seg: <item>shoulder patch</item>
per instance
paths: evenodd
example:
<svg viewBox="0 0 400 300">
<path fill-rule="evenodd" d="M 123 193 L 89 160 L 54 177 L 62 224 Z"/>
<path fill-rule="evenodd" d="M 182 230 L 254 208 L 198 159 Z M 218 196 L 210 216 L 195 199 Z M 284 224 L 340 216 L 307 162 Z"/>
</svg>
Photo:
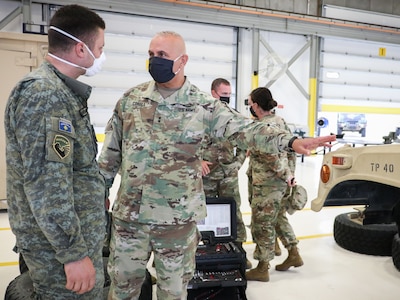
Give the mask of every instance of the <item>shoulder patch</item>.
<svg viewBox="0 0 400 300">
<path fill-rule="evenodd" d="M 65 119 L 60 118 L 58 121 L 58 130 L 63 132 L 72 133 L 72 125 L 70 121 Z"/>
<path fill-rule="evenodd" d="M 66 137 L 61 135 L 55 135 L 53 141 L 52 145 L 54 150 L 58 156 L 62 159 L 63 159 L 67 158 L 70 154 L 71 148 L 70 140 Z"/>
</svg>

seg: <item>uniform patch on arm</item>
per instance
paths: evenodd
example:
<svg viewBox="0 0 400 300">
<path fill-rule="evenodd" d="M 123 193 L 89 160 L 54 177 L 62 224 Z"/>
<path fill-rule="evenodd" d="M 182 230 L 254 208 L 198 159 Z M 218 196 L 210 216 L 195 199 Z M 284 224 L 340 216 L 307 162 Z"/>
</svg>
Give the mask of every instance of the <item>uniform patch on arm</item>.
<svg viewBox="0 0 400 300">
<path fill-rule="evenodd" d="M 55 135 L 52 145 L 53 145 L 53 148 L 57 155 L 62 159 L 63 159 L 67 158 L 70 154 L 71 148 L 71 144 L 68 138 L 64 136 L 60 135 Z"/>
<path fill-rule="evenodd" d="M 75 133 L 74 127 L 71 121 L 63 118 L 57 117 L 51 117 L 51 127 L 48 133 L 46 138 L 47 142 L 47 152 L 46 156 L 47 160 L 65 163 L 71 163 L 72 161 Z"/>
<path fill-rule="evenodd" d="M 61 119 L 61 117 L 58 121 L 58 127 L 59 131 L 60 131 L 68 133 L 72 133 L 72 125 L 70 121 L 69 120 Z"/>
</svg>

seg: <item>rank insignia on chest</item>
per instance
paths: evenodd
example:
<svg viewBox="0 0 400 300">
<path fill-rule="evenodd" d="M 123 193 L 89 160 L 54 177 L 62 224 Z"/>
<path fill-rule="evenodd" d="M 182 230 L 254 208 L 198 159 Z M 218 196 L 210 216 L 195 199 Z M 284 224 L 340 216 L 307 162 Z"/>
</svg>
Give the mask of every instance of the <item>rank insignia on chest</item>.
<svg viewBox="0 0 400 300">
<path fill-rule="evenodd" d="M 73 132 L 72 131 L 72 125 L 70 121 L 63 119 L 59 119 L 58 125 L 58 129 L 61 131 L 69 133 Z"/>
<path fill-rule="evenodd" d="M 61 135 L 55 135 L 52 146 L 54 150 L 61 159 L 65 159 L 70 154 L 71 146 L 70 141 L 65 137 Z"/>
</svg>

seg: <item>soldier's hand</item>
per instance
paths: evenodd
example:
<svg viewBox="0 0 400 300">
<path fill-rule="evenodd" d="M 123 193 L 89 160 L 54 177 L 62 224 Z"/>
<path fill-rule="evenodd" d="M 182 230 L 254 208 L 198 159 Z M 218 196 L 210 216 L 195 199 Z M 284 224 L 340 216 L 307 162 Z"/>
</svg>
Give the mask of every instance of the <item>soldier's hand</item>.
<svg viewBox="0 0 400 300">
<path fill-rule="evenodd" d="M 205 176 L 210 173 L 210 169 L 209 166 L 213 164 L 212 163 L 208 161 L 203 160 L 201 161 L 202 171 L 202 176 Z"/>
<path fill-rule="evenodd" d="M 310 155 L 311 151 L 311 150 L 315 149 L 319 147 L 327 147 L 329 148 L 333 146 L 329 143 L 336 140 L 336 135 L 330 135 L 328 136 L 324 136 L 320 137 L 312 138 L 297 139 L 293 141 L 292 148 L 295 152 L 301 154 Z"/>
<path fill-rule="evenodd" d="M 289 187 L 293 187 L 296 186 L 297 182 L 295 181 L 295 177 L 291 175 L 290 175 L 288 179 L 286 180 L 287 184 Z"/>
<path fill-rule="evenodd" d="M 68 263 L 64 265 L 64 268 L 67 280 L 66 289 L 73 291 L 78 294 L 83 294 L 92 290 L 95 285 L 96 277 L 96 272 L 92 262 L 90 258 L 86 256 L 86 257 L 81 260 L 73 262 Z"/>
</svg>

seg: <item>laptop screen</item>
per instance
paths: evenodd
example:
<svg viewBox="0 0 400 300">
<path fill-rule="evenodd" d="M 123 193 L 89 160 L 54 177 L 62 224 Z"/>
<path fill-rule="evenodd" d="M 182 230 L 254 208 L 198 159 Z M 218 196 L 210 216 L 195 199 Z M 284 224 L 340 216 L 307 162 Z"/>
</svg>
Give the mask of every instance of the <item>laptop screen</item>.
<svg viewBox="0 0 400 300">
<path fill-rule="evenodd" d="M 209 196 L 206 200 L 207 213 L 207 217 L 205 219 L 198 221 L 197 226 L 200 231 L 213 231 L 215 239 L 230 240 L 236 240 L 236 204 L 233 198 L 209 198 Z"/>
</svg>

